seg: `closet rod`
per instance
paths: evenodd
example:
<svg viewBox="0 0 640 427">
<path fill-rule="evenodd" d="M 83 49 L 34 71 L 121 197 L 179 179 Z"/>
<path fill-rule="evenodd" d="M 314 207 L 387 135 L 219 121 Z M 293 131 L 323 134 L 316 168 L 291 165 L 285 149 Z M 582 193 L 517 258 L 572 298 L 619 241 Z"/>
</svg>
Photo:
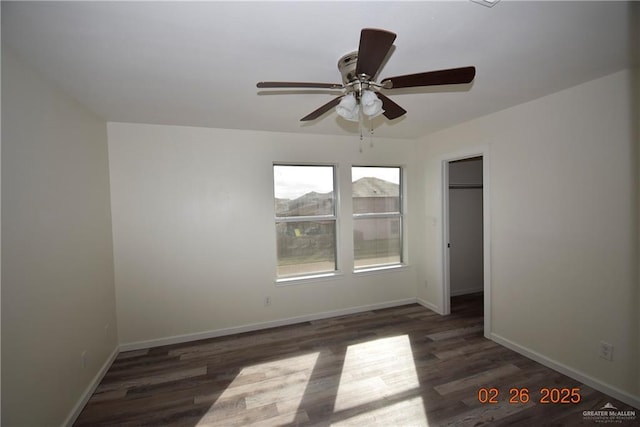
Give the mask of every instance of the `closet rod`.
<svg viewBox="0 0 640 427">
<path fill-rule="evenodd" d="M 450 184 L 448 189 L 481 189 L 483 188 L 483 184 Z"/>
</svg>

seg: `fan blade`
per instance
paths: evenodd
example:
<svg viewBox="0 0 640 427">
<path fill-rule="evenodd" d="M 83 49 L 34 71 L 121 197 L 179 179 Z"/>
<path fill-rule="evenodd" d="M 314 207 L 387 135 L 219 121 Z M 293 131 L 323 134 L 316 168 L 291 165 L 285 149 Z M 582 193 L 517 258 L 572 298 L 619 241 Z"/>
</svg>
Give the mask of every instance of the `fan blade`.
<svg viewBox="0 0 640 427">
<path fill-rule="evenodd" d="M 258 88 L 317 88 L 338 89 L 342 89 L 344 85 L 336 83 L 325 83 L 303 82 L 273 82 L 270 81 L 266 82 L 258 82 L 257 85 Z"/>
<path fill-rule="evenodd" d="M 466 67 L 442 70 L 392 77 L 383 79 L 380 84 L 386 87 L 384 88 L 391 89 L 437 85 L 458 84 L 469 83 L 474 79 L 475 73 L 475 66 Z M 384 84 L 391 81 L 391 86 L 387 85 Z"/>
<path fill-rule="evenodd" d="M 384 59 L 391 48 L 396 37 L 396 34 L 385 30 L 366 28 L 361 31 L 361 35 L 358 53 L 358 57 L 356 67 L 356 75 L 365 74 L 372 78 L 376 75 Z"/>
<path fill-rule="evenodd" d="M 393 101 L 381 93 L 378 92 L 377 95 L 382 101 L 384 110 L 383 114 L 387 119 L 392 120 L 397 118 L 407 113 L 408 112 Z"/>
<path fill-rule="evenodd" d="M 337 105 L 338 105 L 343 96 L 340 96 L 328 102 L 301 119 L 299 121 L 310 121 L 315 119 L 319 117 L 323 114 L 330 110 Z"/>
</svg>

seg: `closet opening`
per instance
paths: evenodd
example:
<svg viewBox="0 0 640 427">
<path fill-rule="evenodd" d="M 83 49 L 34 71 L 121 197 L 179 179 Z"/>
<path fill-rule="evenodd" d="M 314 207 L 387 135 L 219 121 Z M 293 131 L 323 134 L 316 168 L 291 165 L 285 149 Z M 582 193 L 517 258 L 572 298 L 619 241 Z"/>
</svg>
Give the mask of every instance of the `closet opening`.
<svg viewBox="0 0 640 427">
<path fill-rule="evenodd" d="M 467 157 L 448 159 L 443 162 L 443 233 L 444 253 L 443 310 L 443 314 L 456 314 L 456 311 L 472 311 L 485 316 L 484 328 L 485 336 L 489 333 L 488 322 L 489 299 L 487 282 L 488 274 L 488 246 L 485 235 L 488 225 L 485 187 L 486 159 L 484 155 L 473 155 Z"/>
</svg>

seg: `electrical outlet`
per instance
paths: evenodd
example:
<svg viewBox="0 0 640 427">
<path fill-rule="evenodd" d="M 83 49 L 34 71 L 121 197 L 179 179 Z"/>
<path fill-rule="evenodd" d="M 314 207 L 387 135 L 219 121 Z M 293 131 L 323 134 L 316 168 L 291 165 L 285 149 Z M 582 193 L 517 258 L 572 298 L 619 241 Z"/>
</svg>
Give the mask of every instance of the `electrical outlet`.
<svg viewBox="0 0 640 427">
<path fill-rule="evenodd" d="M 611 344 L 604 341 L 600 342 L 599 352 L 599 356 L 604 359 L 610 361 L 614 360 L 613 359 L 613 352 L 614 346 Z"/>
<path fill-rule="evenodd" d="M 110 324 L 111 323 L 107 322 L 104 327 L 105 335 L 108 340 L 110 334 L 109 333 Z"/>
<path fill-rule="evenodd" d="M 81 353 L 81 365 L 82 369 L 86 369 L 87 367 L 87 352 L 86 350 Z"/>
<path fill-rule="evenodd" d="M 266 296 L 264 299 L 264 306 L 270 306 L 271 304 L 271 298 L 270 296 Z"/>
</svg>

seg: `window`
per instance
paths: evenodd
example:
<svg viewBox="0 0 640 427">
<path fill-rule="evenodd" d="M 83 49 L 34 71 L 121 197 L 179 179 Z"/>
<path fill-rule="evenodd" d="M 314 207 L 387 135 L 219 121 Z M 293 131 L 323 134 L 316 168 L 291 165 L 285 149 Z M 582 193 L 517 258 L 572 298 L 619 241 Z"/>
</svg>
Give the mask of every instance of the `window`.
<svg viewBox="0 0 640 427">
<path fill-rule="evenodd" d="M 337 271 L 336 240 L 336 223 L 335 170 L 334 166 L 314 165 L 274 165 L 275 218 L 277 239 L 277 274 L 279 278 L 295 276 L 302 276 Z"/>
<path fill-rule="evenodd" d="M 402 191 L 402 169 L 398 167 L 381 167 L 360 166 L 352 168 L 352 189 L 354 222 L 354 268 L 359 269 L 398 264 L 402 263 L 403 232 Z"/>
</svg>

